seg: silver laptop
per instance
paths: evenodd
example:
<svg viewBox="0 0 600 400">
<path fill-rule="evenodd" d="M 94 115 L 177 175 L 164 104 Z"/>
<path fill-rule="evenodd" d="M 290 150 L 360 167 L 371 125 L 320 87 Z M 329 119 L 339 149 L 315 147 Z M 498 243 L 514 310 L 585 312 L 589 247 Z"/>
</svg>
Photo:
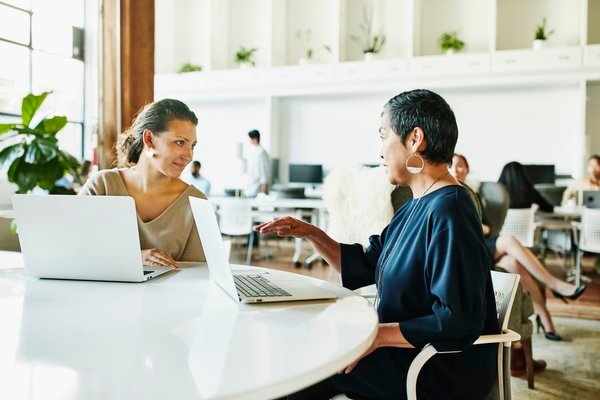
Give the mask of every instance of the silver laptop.
<svg viewBox="0 0 600 400">
<path fill-rule="evenodd" d="M 308 281 L 304 277 L 287 274 L 279 276 L 261 271 L 232 271 L 226 257 L 222 239 L 215 213 L 209 201 L 193 197 L 189 197 L 194 219 L 199 232 L 210 274 L 210 278 L 214 281 L 235 301 L 249 303 L 291 301 L 321 299 L 330 299 L 337 298 L 334 294 Z"/>
<path fill-rule="evenodd" d="M 600 209 L 600 191 L 584 191 L 583 194 L 583 205 L 588 208 Z"/>
<path fill-rule="evenodd" d="M 13 200 L 17 229 L 26 272 L 31 276 L 43 278 L 131 282 L 140 282 L 148 280 L 172 270 L 171 267 L 143 267 L 134 199 L 127 196 L 79 196 L 57 195 L 32 195 L 14 194 Z"/>
</svg>

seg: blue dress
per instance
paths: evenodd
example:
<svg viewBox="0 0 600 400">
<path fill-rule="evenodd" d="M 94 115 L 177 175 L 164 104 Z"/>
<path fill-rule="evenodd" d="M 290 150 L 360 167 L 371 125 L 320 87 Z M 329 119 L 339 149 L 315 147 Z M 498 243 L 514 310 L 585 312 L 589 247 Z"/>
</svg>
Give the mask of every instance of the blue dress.
<svg viewBox="0 0 600 400">
<path fill-rule="evenodd" d="M 372 236 L 366 252 L 360 245 L 341 245 L 341 261 L 342 281 L 345 287 L 352 289 L 376 283 L 380 294 L 378 312 L 380 323 L 399 322 L 402 333 L 416 349 L 381 348 L 362 359 L 350 374 L 342 374 L 331 377 L 334 386 L 354 399 L 402 399 L 406 397 L 406 375 L 411 362 L 424 344 L 431 343 L 439 350 L 464 350 L 460 353 L 437 355 L 426 364 L 418 379 L 419 399 L 482 399 L 489 393 L 496 376 L 497 345 L 470 346 L 480 334 L 499 333 L 490 270 L 490 258 L 483 241 L 481 223 L 473 203 L 465 189 L 460 186 L 446 186 L 416 200 L 411 200 L 396 212 L 389 226 L 378 236 Z"/>
</svg>

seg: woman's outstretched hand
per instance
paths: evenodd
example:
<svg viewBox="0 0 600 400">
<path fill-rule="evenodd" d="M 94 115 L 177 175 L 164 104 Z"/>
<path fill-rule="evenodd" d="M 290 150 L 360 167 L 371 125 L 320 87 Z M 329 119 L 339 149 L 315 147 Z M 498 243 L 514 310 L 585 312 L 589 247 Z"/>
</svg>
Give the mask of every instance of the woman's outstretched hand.
<svg viewBox="0 0 600 400">
<path fill-rule="evenodd" d="M 283 218 L 277 219 L 258 225 L 254 229 L 262 234 L 274 232 L 279 236 L 291 236 L 299 238 L 307 238 L 317 227 L 305 222 L 288 216 Z"/>
</svg>

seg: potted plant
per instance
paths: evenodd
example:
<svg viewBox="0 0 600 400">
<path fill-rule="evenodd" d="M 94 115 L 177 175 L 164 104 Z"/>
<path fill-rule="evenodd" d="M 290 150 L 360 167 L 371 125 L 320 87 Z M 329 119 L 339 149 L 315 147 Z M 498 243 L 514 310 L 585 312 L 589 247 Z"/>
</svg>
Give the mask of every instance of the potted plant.
<svg viewBox="0 0 600 400">
<path fill-rule="evenodd" d="M 459 39 L 456 32 L 446 32 L 441 35 L 438 41 L 439 46 L 442 52 L 448 55 L 451 55 L 462 50 L 465 46 L 465 42 Z"/>
<path fill-rule="evenodd" d="M 201 65 L 197 65 L 189 63 L 186 63 L 182 65 L 178 71 L 178 73 L 184 73 L 191 72 L 202 71 L 203 67 Z"/>
<path fill-rule="evenodd" d="M 547 21 L 545 17 L 544 17 L 541 24 L 536 27 L 535 32 L 533 44 L 533 49 L 538 50 L 543 48 L 546 41 L 555 31 L 555 30 L 546 31 L 546 27 Z"/>
<path fill-rule="evenodd" d="M 384 33 L 373 34 L 373 12 L 372 8 L 363 7 L 363 21 L 359 26 L 359 28 L 362 33 L 361 37 L 353 35 L 351 37 L 352 40 L 361 44 L 365 61 L 371 61 L 374 57 L 377 54 L 381 51 L 386 41 L 386 37 Z"/>
<path fill-rule="evenodd" d="M 256 48 L 252 48 L 248 49 L 242 46 L 236 53 L 235 57 L 235 62 L 238 63 L 241 69 L 245 69 L 256 65 L 254 58 L 254 53 L 259 50 Z"/>
<path fill-rule="evenodd" d="M 45 92 L 39 95 L 28 94 L 23 100 L 22 104 L 21 123 L 0 124 L 0 168 L 5 165 L 9 165 L 7 173 L 8 181 L 14 183 L 19 187 L 17 193 L 27 193 L 38 187 L 47 191 L 51 194 L 75 194 L 74 190 L 65 188 L 56 185 L 57 181 L 67 174 L 71 174 L 76 183 L 82 184 L 80 174 L 81 166 L 77 159 L 65 151 L 60 150 L 56 134 L 67 124 L 67 118 L 63 116 L 45 117 L 34 125 L 32 122 L 36 113 L 50 92 Z"/>
</svg>

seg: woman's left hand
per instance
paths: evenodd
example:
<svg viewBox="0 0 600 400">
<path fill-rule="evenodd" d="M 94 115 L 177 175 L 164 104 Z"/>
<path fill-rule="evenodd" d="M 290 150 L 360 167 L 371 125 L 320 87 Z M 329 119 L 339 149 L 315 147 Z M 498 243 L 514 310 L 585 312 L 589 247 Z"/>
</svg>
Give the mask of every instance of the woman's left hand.
<svg viewBox="0 0 600 400">
<path fill-rule="evenodd" d="M 362 354 L 359 358 L 349 365 L 344 369 L 338 372 L 341 373 L 339 374 L 343 373 L 347 374 L 351 372 L 360 361 L 365 357 L 380 347 L 379 342 L 379 337 L 381 330 L 379 329 L 380 325 L 378 325 L 378 332 L 370 347 L 366 350 L 366 352 Z"/>
</svg>

